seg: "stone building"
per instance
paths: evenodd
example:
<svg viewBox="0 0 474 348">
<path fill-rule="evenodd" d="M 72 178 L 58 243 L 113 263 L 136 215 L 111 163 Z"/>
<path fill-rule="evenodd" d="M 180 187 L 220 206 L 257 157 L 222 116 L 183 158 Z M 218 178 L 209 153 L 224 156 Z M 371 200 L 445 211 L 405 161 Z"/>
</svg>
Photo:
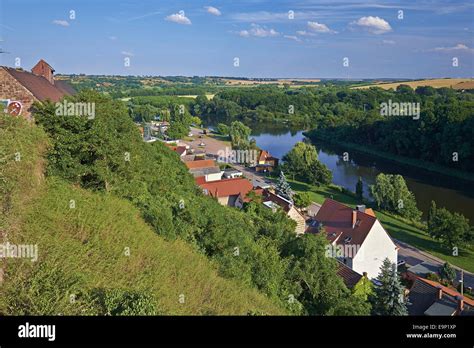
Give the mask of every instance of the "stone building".
<svg viewBox="0 0 474 348">
<path fill-rule="evenodd" d="M 64 81 L 54 80 L 54 70 L 48 63 L 41 59 L 32 69 L 31 73 L 22 69 L 0 66 L 0 103 L 6 112 L 14 116 L 21 116 L 28 119 L 31 119 L 31 110 L 32 104 L 36 101 L 41 102 L 47 100 L 54 102 L 58 102 L 63 97 L 67 95 L 71 95 L 75 93 L 74 89 Z"/>
</svg>

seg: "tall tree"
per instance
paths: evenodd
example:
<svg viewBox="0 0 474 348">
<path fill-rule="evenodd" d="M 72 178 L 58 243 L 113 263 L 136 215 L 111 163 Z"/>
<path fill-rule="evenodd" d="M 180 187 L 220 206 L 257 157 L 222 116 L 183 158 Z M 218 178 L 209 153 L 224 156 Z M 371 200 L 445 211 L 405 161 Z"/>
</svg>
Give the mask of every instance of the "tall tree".
<svg viewBox="0 0 474 348">
<path fill-rule="evenodd" d="M 250 147 L 249 137 L 251 133 L 251 129 L 239 121 L 233 121 L 231 125 L 229 132 L 233 149 L 237 149 L 244 150 L 251 148 Z"/>
<path fill-rule="evenodd" d="M 375 184 L 370 186 L 370 191 L 377 205 L 383 209 L 393 212 L 401 216 L 414 220 L 419 220 L 421 213 L 417 208 L 414 194 L 409 190 L 404 179 L 401 175 L 393 175 L 380 173 L 376 178 Z"/>
<path fill-rule="evenodd" d="M 428 231 L 432 229 L 434 226 L 434 222 L 436 215 L 437 205 L 436 207 L 436 202 L 432 200 L 430 204 L 430 208 L 428 213 L 428 217 L 427 221 Z"/>
<path fill-rule="evenodd" d="M 285 175 L 283 171 L 281 171 L 280 174 L 279 179 L 275 188 L 277 193 L 281 196 L 291 201 L 293 200 L 293 196 L 294 194 L 289 184 L 286 179 Z"/>
<path fill-rule="evenodd" d="M 361 177 L 359 175 L 358 182 L 356 184 L 356 190 L 355 190 L 357 198 L 360 200 L 362 200 L 363 196 L 363 182 Z"/>
<path fill-rule="evenodd" d="M 452 284 L 456 278 L 456 272 L 452 266 L 447 262 L 445 262 L 442 267 L 441 267 L 439 272 L 442 279 L 448 281 L 450 285 L 451 284 Z"/>
<path fill-rule="evenodd" d="M 400 281 L 396 265 L 386 258 L 382 264 L 378 279 L 381 283 L 381 285 L 375 287 L 373 301 L 373 311 L 375 315 L 403 316 L 407 315 L 407 309 L 404 297 L 404 289 Z"/>
<path fill-rule="evenodd" d="M 459 213 L 452 213 L 444 208 L 436 208 L 434 216 L 431 217 L 429 221 L 429 234 L 434 238 L 440 241 L 442 244 L 448 248 L 459 247 L 463 246 L 471 242 L 472 236 L 472 230 L 469 224 L 469 220 Z"/>
<path fill-rule="evenodd" d="M 332 179 L 332 174 L 327 167 L 318 160 L 318 153 L 314 145 L 303 142 L 298 142 L 283 158 L 284 163 L 283 168 L 286 172 L 295 178 L 302 181 L 317 185 L 330 183 Z"/>
</svg>

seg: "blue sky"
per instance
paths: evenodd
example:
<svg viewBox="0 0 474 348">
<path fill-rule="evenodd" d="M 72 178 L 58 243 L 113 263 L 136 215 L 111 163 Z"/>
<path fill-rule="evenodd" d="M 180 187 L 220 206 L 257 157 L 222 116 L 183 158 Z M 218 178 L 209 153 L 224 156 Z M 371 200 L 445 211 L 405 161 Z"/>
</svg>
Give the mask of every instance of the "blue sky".
<svg viewBox="0 0 474 348">
<path fill-rule="evenodd" d="M 0 55 L 0 65 L 14 66 L 16 57 L 21 58 L 21 66 L 28 70 L 42 57 L 60 73 L 139 75 L 202 75 L 262 77 L 369 78 L 472 77 L 474 73 L 474 5 L 473 1 L 423 0 L 382 1 L 248 0 L 233 1 L 217 0 L 202 1 L 126 0 L 0 0 L 0 47 L 9 53 Z M 128 57 L 131 65 L 126 67 L 123 60 Z M 348 58 L 349 67 L 343 65 L 343 58 Z M 239 67 L 234 66 L 234 58 L 239 58 Z M 453 58 L 457 58 L 458 66 L 453 67 Z M 71 10 L 75 12 L 75 18 L 71 18 Z"/>
</svg>

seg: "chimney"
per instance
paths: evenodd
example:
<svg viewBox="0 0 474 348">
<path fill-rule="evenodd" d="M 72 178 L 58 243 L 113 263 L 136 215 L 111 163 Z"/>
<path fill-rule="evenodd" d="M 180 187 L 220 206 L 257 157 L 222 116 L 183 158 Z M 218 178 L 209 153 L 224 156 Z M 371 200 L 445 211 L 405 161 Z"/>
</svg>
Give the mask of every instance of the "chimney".
<svg viewBox="0 0 474 348">
<path fill-rule="evenodd" d="M 365 212 L 366 208 L 366 206 L 364 205 L 358 205 L 356 206 L 356 210 L 357 210 L 361 212 Z"/>
<path fill-rule="evenodd" d="M 54 84 L 54 77 L 53 79 L 54 70 L 51 66 L 42 59 L 41 59 L 31 70 L 34 75 L 43 77 L 47 80 L 52 84 Z"/>
<path fill-rule="evenodd" d="M 440 300 L 442 299 L 443 295 L 443 287 L 440 285 L 439 285 L 435 288 L 437 288 L 437 299 Z"/>
<path fill-rule="evenodd" d="M 457 298 L 456 299 L 458 303 L 458 311 L 461 312 L 463 311 L 464 307 L 464 297 L 459 295 L 455 297 Z"/>
<path fill-rule="evenodd" d="M 355 226 L 357 219 L 357 211 L 352 211 L 352 227 L 354 230 Z"/>
</svg>

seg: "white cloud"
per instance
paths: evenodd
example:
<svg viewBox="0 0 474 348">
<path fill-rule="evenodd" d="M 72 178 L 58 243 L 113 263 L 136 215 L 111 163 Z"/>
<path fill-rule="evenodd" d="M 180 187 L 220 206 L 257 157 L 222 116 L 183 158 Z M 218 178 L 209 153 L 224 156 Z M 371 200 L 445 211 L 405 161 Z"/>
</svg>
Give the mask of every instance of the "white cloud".
<svg viewBox="0 0 474 348">
<path fill-rule="evenodd" d="M 205 7 L 207 11 L 207 12 L 211 14 L 216 16 L 220 16 L 222 14 L 220 10 L 212 6 L 207 6 Z"/>
<path fill-rule="evenodd" d="M 296 36 L 292 35 L 285 35 L 282 37 L 299 42 L 302 42 L 302 40 Z"/>
<path fill-rule="evenodd" d="M 115 36 L 109 36 L 109 39 L 113 41 L 116 41 L 117 39 L 117 37 Z"/>
<path fill-rule="evenodd" d="M 173 14 L 166 17 L 165 20 L 173 22 L 180 24 L 186 25 L 190 25 L 192 24 L 191 20 L 187 17 L 186 16 L 183 11 L 178 12 L 180 13 Z"/>
<path fill-rule="evenodd" d="M 121 54 L 127 56 L 133 57 L 135 55 L 131 52 L 127 51 L 121 51 Z"/>
<path fill-rule="evenodd" d="M 53 22 L 51 23 L 65 27 L 68 27 L 70 25 L 68 21 L 64 20 L 53 20 Z"/>
<path fill-rule="evenodd" d="M 245 37 L 253 36 L 262 38 L 265 37 L 275 37 L 280 35 L 278 32 L 273 29 L 268 29 L 265 27 L 260 26 L 256 24 L 251 24 L 251 29 L 247 30 L 241 30 L 239 33 L 240 36 Z"/>
<path fill-rule="evenodd" d="M 352 22 L 351 25 L 364 29 L 373 34 L 381 34 L 392 31 L 392 29 L 389 23 L 380 17 L 367 16 L 359 18 L 357 21 Z"/>
<path fill-rule="evenodd" d="M 298 31 L 296 33 L 301 36 L 316 36 L 316 34 L 314 33 L 302 30 Z"/>
<path fill-rule="evenodd" d="M 458 44 L 452 47 L 438 47 L 433 49 L 433 51 L 446 52 L 451 52 L 456 51 L 460 52 L 461 51 L 470 52 L 474 52 L 474 50 L 473 48 L 469 48 L 468 46 L 464 44 L 458 43 Z"/>
<path fill-rule="evenodd" d="M 382 40 L 382 43 L 385 44 L 390 45 L 394 45 L 396 42 L 393 40 Z"/>
<path fill-rule="evenodd" d="M 325 24 L 323 24 L 316 22 L 308 21 L 307 23 L 308 29 L 314 32 L 321 33 L 329 33 L 334 32 L 328 28 Z"/>
<path fill-rule="evenodd" d="M 239 33 L 240 36 L 243 37 L 249 37 L 250 35 L 249 31 L 245 30 L 241 30 Z"/>
</svg>

